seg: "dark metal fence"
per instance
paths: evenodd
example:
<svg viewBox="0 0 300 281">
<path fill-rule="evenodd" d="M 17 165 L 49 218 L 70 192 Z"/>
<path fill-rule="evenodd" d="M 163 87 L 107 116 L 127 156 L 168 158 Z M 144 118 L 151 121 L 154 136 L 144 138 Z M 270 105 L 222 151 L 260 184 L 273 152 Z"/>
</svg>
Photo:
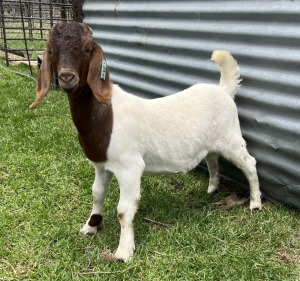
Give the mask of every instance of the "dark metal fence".
<svg viewBox="0 0 300 281">
<path fill-rule="evenodd" d="M 66 21 L 72 20 L 74 12 L 73 9 L 72 0 L 58 0 L 54 1 L 48 0 L 27 0 L 23 1 L 19 0 L 0 0 L 0 13 L 1 17 L 0 24 L 0 57 L 4 58 L 7 66 L 22 62 L 28 64 L 32 75 L 32 66 L 36 64 L 38 55 L 41 54 L 45 46 L 45 42 L 47 37 L 48 31 L 57 21 L 65 20 Z"/>
</svg>

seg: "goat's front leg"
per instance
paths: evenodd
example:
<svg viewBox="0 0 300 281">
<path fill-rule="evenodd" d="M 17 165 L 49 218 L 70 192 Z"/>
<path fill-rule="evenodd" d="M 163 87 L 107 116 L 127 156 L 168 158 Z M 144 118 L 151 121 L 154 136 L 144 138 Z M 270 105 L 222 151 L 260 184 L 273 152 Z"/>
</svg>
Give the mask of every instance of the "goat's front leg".
<svg viewBox="0 0 300 281">
<path fill-rule="evenodd" d="M 121 228 L 121 232 L 120 236 L 119 245 L 117 249 L 114 254 L 114 259 L 126 262 L 132 258 L 135 248 L 134 235 L 133 222 L 134 216 L 135 216 L 140 198 L 140 189 L 141 173 L 136 171 L 130 174 L 128 172 L 124 173 L 124 177 L 117 177 L 120 187 L 120 198 L 117 209 L 118 213 L 118 217 Z"/>
<path fill-rule="evenodd" d="M 102 221 L 103 217 L 103 206 L 108 187 L 111 182 L 112 176 L 113 174 L 103 168 L 100 168 L 95 165 L 95 179 L 92 188 L 93 201 L 93 205 L 91 213 L 88 219 L 85 224 L 80 231 L 83 234 L 89 236 L 96 234 L 99 226 Z"/>
</svg>

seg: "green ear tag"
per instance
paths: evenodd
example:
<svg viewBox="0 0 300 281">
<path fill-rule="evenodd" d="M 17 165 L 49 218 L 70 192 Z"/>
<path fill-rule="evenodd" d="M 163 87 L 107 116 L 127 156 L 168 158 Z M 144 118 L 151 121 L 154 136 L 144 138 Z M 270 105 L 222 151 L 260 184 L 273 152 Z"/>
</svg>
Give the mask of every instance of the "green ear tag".
<svg viewBox="0 0 300 281">
<path fill-rule="evenodd" d="M 105 80 L 106 76 L 106 70 L 107 64 L 106 60 L 102 60 L 101 75 L 101 79 L 104 80 Z"/>
</svg>

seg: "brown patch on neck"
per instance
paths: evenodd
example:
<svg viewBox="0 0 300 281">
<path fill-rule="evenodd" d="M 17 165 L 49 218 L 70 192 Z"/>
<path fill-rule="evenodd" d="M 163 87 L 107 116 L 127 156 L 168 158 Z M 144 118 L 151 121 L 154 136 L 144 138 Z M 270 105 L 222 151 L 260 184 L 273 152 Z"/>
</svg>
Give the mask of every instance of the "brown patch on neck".
<svg viewBox="0 0 300 281">
<path fill-rule="evenodd" d="M 99 102 L 94 96 L 90 88 L 89 87 L 79 90 L 74 94 L 68 94 L 69 101 L 72 118 L 78 132 L 78 136 L 80 144 L 84 151 L 84 152 L 88 159 L 94 162 L 105 162 L 107 159 L 107 150 L 110 142 L 113 124 L 113 113 L 111 104 L 107 105 Z"/>
</svg>

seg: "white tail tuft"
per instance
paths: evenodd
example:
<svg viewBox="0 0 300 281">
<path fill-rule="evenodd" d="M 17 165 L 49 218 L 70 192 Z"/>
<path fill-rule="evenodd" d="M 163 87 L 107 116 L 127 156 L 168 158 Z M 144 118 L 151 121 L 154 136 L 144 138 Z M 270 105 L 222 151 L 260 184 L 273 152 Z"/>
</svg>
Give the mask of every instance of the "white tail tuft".
<svg viewBox="0 0 300 281">
<path fill-rule="evenodd" d="M 239 72 L 239 68 L 236 61 L 228 51 L 218 50 L 217 50 L 212 53 L 211 61 L 212 59 L 218 66 L 220 70 L 221 74 L 220 81 L 219 85 L 224 88 L 229 95 L 234 99 L 234 97 L 238 89 L 239 89 L 241 80 Z"/>
</svg>

